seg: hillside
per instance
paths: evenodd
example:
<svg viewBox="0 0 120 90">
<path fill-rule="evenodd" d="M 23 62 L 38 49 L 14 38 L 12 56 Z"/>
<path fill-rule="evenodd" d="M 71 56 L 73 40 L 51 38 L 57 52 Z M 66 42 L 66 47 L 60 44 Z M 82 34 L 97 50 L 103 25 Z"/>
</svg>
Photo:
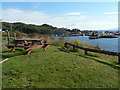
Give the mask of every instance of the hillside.
<svg viewBox="0 0 120 90">
<path fill-rule="evenodd" d="M 27 24 L 20 22 L 11 23 L 7 22 L 2 22 L 2 30 L 5 31 L 7 30 L 13 32 L 17 32 L 28 33 L 32 33 L 47 34 L 60 34 L 61 35 L 67 31 L 65 30 L 69 30 L 68 29 L 62 28 L 53 27 L 52 25 L 44 24 L 41 25 Z"/>
<path fill-rule="evenodd" d="M 14 53 L 9 53 L 8 49 L 4 47 L 3 54 L 3 59 L 8 58 L 9 58 L 9 60 L 3 63 L 3 88 L 118 88 L 118 71 L 120 66 L 117 66 L 117 57 L 103 55 L 101 54 L 97 54 L 89 53 L 89 55 L 84 55 L 81 50 L 79 53 L 75 52 L 71 52 L 62 48 L 58 46 L 52 46 L 48 47 L 47 51 L 43 51 L 43 49 L 35 50 L 34 49 L 30 55 L 24 55 L 25 51 L 23 49 L 19 49 Z"/>
</svg>

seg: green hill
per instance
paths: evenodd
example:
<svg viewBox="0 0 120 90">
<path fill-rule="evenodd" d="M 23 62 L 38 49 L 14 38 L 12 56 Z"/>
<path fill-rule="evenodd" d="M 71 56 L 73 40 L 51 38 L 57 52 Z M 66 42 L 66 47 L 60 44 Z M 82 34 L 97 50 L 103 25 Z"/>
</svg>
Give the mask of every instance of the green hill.
<svg viewBox="0 0 120 90">
<path fill-rule="evenodd" d="M 118 88 L 118 71 L 120 66 L 117 65 L 117 57 L 103 55 L 101 54 L 96 54 L 90 53 L 87 55 L 83 55 L 82 51 L 78 53 L 74 52 L 71 52 L 62 48 L 58 46 L 52 46 L 48 47 L 47 51 L 43 51 L 43 49 L 35 50 L 34 49 L 30 55 L 24 55 L 25 53 L 26 52 L 22 49 L 18 49 L 15 53 L 11 53 L 7 52 L 10 51 L 4 47 L 3 54 L 3 59 L 8 58 L 9 58 L 9 60 L 3 63 L 3 80 L 2 85 L 3 83 L 3 88 Z"/>
<path fill-rule="evenodd" d="M 61 35 L 67 31 L 65 30 L 70 30 L 65 28 L 60 28 L 54 27 L 51 25 L 46 24 L 38 25 L 31 24 L 27 24 L 20 22 L 11 23 L 7 22 L 2 22 L 2 30 L 5 31 L 7 30 L 13 32 L 17 32 L 28 33 L 32 33 L 47 34 L 58 34 L 59 35 L 60 34 Z"/>
</svg>

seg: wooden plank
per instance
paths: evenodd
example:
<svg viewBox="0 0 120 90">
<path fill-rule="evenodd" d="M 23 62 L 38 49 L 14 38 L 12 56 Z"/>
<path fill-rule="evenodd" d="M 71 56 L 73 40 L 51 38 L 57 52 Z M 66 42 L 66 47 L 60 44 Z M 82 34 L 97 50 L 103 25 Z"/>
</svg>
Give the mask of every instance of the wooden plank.
<svg viewBox="0 0 120 90">
<path fill-rule="evenodd" d="M 15 39 L 15 41 L 26 41 L 24 40 L 29 41 L 40 41 L 45 39 L 40 38 L 42 39 L 33 39 L 27 38 L 25 39 Z"/>
<path fill-rule="evenodd" d="M 118 56 L 118 64 L 120 64 L 120 52 L 113 52 L 102 50 L 91 49 L 83 47 L 78 46 L 70 43 L 65 42 L 65 45 L 64 45 L 67 49 L 67 44 L 77 48 L 85 50 L 85 55 L 87 55 L 87 51 L 89 51 L 99 53 L 110 55 Z"/>
<path fill-rule="evenodd" d="M 41 45 L 37 46 L 33 46 L 25 50 L 29 50 L 38 49 L 44 47 L 44 45 Z"/>
<path fill-rule="evenodd" d="M 32 46 L 28 46 L 18 45 L 5 45 L 9 48 L 18 47 L 28 48 Z"/>
</svg>

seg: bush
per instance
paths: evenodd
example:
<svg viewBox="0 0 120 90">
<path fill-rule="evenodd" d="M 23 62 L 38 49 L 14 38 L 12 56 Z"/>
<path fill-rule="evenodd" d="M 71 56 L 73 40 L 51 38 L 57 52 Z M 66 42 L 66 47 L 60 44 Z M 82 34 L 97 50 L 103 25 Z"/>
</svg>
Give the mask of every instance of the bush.
<svg viewBox="0 0 120 90">
<path fill-rule="evenodd" d="M 79 50 L 79 49 L 75 47 L 73 49 L 73 46 L 69 45 L 65 46 L 71 51 L 74 52 L 78 52 Z M 76 40 L 73 42 L 73 41 L 69 43 L 73 43 L 74 45 L 80 46 L 81 44 L 82 43 L 78 40 Z"/>
<path fill-rule="evenodd" d="M 82 45 L 80 44 L 82 43 L 78 40 L 75 40 L 73 43 L 78 46 Z"/>
<path fill-rule="evenodd" d="M 77 40 L 76 39 L 73 43 L 78 46 L 81 46 L 82 45 L 81 41 Z M 74 52 L 78 52 L 79 50 L 79 48 L 74 48 L 73 50 Z"/>
<path fill-rule="evenodd" d="M 52 44 L 50 45 L 58 46 L 62 46 L 63 47 L 66 40 L 62 37 L 63 38 L 56 39 L 52 39 L 50 43 Z"/>
</svg>

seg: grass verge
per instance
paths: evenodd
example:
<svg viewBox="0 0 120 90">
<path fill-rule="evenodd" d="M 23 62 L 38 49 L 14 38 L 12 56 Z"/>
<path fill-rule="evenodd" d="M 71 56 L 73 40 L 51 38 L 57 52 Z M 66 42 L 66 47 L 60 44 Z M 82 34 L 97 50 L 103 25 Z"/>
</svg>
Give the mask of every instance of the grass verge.
<svg viewBox="0 0 120 90">
<path fill-rule="evenodd" d="M 58 46 L 51 46 L 49 47 L 48 47 L 47 51 L 43 51 L 43 49 L 33 50 L 31 54 L 29 55 L 23 55 L 26 53 L 23 49 L 19 49 L 14 53 L 10 53 L 9 50 L 4 47 L 3 52 L 3 58 L 9 58 L 8 62 L 3 63 L 3 88 L 118 88 L 118 71 L 120 67 L 119 65 L 116 65 L 117 59 L 117 57 L 103 55 L 101 54 L 90 53 L 87 55 L 82 54 L 82 50 L 78 52 L 71 52 Z"/>
</svg>

